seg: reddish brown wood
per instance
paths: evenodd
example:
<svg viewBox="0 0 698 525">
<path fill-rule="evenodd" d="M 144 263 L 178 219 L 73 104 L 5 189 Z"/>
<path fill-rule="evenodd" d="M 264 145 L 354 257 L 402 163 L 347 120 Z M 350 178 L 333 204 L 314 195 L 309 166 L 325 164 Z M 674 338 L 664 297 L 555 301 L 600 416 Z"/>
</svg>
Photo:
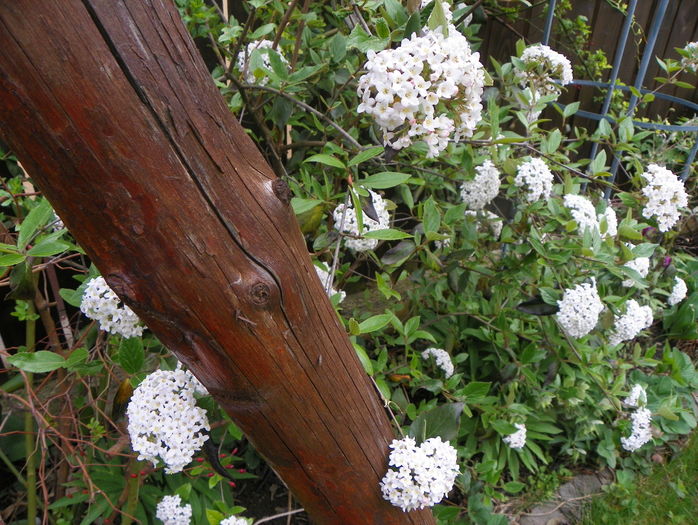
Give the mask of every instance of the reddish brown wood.
<svg viewBox="0 0 698 525">
<path fill-rule="evenodd" d="M 0 3 L 0 132 L 110 284 L 169 348 L 185 362 L 244 431 L 283 479 L 317 523 L 337 525 L 366 524 L 434 524 L 429 511 L 406 514 L 382 500 L 378 484 L 386 468 L 388 445 L 393 436 L 386 414 L 317 278 L 282 185 L 227 108 L 169 0 L 64 0 L 60 2 L 14 1 Z"/>
</svg>

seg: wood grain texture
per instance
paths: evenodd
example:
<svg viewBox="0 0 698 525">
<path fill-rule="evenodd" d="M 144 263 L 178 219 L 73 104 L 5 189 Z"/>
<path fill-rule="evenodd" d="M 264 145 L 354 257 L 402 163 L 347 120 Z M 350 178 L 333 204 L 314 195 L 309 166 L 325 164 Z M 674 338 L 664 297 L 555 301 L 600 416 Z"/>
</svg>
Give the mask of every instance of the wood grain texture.
<svg viewBox="0 0 698 525">
<path fill-rule="evenodd" d="M 0 132 L 113 288 L 163 342 L 194 372 L 280 475 L 317 524 L 432 524 L 430 511 L 404 513 L 381 499 L 379 482 L 387 467 L 388 444 L 394 438 L 386 414 L 315 274 L 291 208 L 269 166 L 225 105 L 171 2 L 164 0 L 66 0 L 59 2 L 16 1 L 0 3 Z"/>
</svg>

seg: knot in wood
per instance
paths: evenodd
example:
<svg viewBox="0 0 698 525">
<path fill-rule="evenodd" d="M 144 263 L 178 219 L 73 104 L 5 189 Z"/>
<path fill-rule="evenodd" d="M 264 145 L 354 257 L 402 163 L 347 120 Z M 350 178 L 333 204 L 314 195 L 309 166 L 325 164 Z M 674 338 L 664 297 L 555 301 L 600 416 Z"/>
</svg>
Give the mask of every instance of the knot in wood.
<svg viewBox="0 0 698 525">
<path fill-rule="evenodd" d="M 250 297 L 253 303 L 258 306 L 264 306 L 268 304 L 270 300 L 271 296 L 271 290 L 268 284 L 261 282 L 257 282 L 251 286 L 249 292 Z"/>
<path fill-rule="evenodd" d="M 287 183 L 282 179 L 275 179 L 272 184 L 272 189 L 274 193 L 279 200 L 285 204 L 289 204 L 291 199 L 291 191 Z"/>
</svg>

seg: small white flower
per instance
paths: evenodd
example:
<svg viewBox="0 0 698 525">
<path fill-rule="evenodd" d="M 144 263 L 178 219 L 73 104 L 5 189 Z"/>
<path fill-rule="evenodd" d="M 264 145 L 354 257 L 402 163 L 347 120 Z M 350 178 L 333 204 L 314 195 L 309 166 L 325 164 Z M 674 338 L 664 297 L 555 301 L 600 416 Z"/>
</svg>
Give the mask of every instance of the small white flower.
<svg viewBox="0 0 698 525">
<path fill-rule="evenodd" d="M 442 369 L 446 378 L 448 378 L 452 376 L 454 372 L 454 366 L 449 354 L 445 350 L 438 348 L 428 348 L 422 352 L 422 358 L 426 360 L 431 356 L 433 356 L 438 367 Z"/>
<path fill-rule="evenodd" d="M 590 200 L 580 195 L 568 194 L 563 197 L 564 205 L 569 209 L 572 216 L 578 226 L 579 231 L 582 233 L 587 229 L 592 230 L 599 230 L 599 225 L 597 215 L 594 207 Z"/>
<path fill-rule="evenodd" d="M 648 306 L 640 306 L 635 300 L 631 299 L 626 302 L 626 314 L 614 317 L 614 330 L 609 337 L 609 343 L 615 345 L 625 341 L 631 340 L 637 336 L 642 330 L 651 326 L 653 319 L 652 309 Z"/>
<path fill-rule="evenodd" d="M 655 217 L 659 230 L 665 232 L 672 228 L 680 218 L 679 208 L 687 207 L 688 199 L 684 184 L 676 175 L 664 167 L 654 164 L 650 164 L 641 176 L 646 179 L 647 185 L 641 190 L 647 199 L 642 215 L 647 218 Z"/>
<path fill-rule="evenodd" d="M 518 430 L 511 434 L 503 437 L 503 441 L 513 449 L 520 449 L 524 447 L 526 442 L 526 438 L 527 430 L 525 425 L 521 423 L 515 423 L 514 425 Z"/>
<path fill-rule="evenodd" d="M 548 198 L 552 192 L 553 178 L 553 174 L 543 160 L 538 158 L 535 158 L 523 163 L 518 167 L 516 176 L 514 180 L 514 185 L 527 191 L 526 198 L 528 202 L 534 202 L 542 198 Z"/>
<path fill-rule="evenodd" d="M 156 508 L 156 518 L 162 521 L 166 525 L 189 525 L 192 517 L 192 509 L 191 505 L 187 504 L 181 506 L 181 499 L 179 495 L 169 495 L 164 497 L 158 504 Z"/>
<path fill-rule="evenodd" d="M 196 405 L 195 393 L 207 393 L 205 387 L 188 371 L 184 371 L 179 364 L 175 371 L 159 370 L 147 376 L 135 390 L 127 407 L 128 428 L 133 450 L 139 453 L 138 459 L 151 461 L 155 466 L 159 457 L 165 464 L 167 473 L 181 472 L 208 438 L 204 431 L 210 429 L 205 410 Z"/>
<path fill-rule="evenodd" d="M 676 276 L 675 282 L 670 295 L 667 300 L 668 303 L 671 307 L 681 302 L 687 295 L 687 286 L 684 280 Z"/>
<path fill-rule="evenodd" d="M 220 521 L 219 525 L 248 525 L 248 523 L 247 519 L 241 517 L 231 516 L 231 517 L 224 519 Z"/>
<path fill-rule="evenodd" d="M 631 414 L 632 427 L 630 437 L 621 437 L 621 443 L 624 449 L 633 452 L 638 449 L 651 440 L 652 436 L 650 426 L 652 417 L 648 408 L 640 407 Z"/>
<path fill-rule="evenodd" d="M 142 335 L 143 328 L 137 316 L 127 305 L 123 305 L 118 297 L 107 284 L 104 278 L 100 276 L 89 281 L 84 291 L 81 302 L 80 309 L 87 317 L 98 322 L 101 330 L 128 338 Z"/>
<path fill-rule="evenodd" d="M 647 402 L 647 397 L 645 388 L 639 384 L 635 384 L 627 398 L 624 401 L 624 405 L 635 408 L 640 406 L 644 406 Z"/>
<path fill-rule="evenodd" d="M 647 257 L 638 257 L 623 265 L 627 268 L 633 269 L 639 273 L 642 278 L 644 278 L 648 275 L 650 266 L 650 259 Z M 627 279 L 622 282 L 622 286 L 626 287 L 630 287 L 634 286 L 635 282 L 631 279 Z"/>
<path fill-rule="evenodd" d="M 562 298 L 558 302 L 559 310 L 555 316 L 562 329 L 569 337 L 579 338 L 585 336 L 594 329 L 598 321 L 598 317 L 603 310 L 604 306 L 598 294 L 595 281 L 593 279 L 591 283 L 583 283 L 565 291 Z"/>
<path fill-rule="evenodd" d="M 384 499 L 406 512 L 434 505 L 440 502 L 452 488 L 459 471 L 456 450 L 448 443 L 437 437 L 428 439 L 417 448 L 414 438 L 406 437 L 400 440 L 395 440 L 390 444 L 391 451 L 388 464 L 398 470 L 389 469 L 380 483 Z"/>
<path fill-rule="evenodd" d="M 390 217 L 383 198 L 378 194 L 370 190 L 368 190 L 379 221 L 375 221 L 363 213 L 363 223 L 364 231 L 359 232 L 359 228 L 357 216 L 352 204 L 346 209 L 346 214 L 344 214 L 345 205 L 343 203 L 336 207 L 333 213 L 333 217 L 335 222 L 335 228 L 339 229 L 342 224 L 342 216 L 345 215 L 342 232 L 347 233 L 355 237 L 359 237 L 365 232 L 381 230 L 389 228 Z M 346 237 L 345 242 L 347 247 L 357 252 L 361 252 L 371 250 L 375 248 L 379 241 L 375 239 L 356 238 Z"/>
<path fill-rule="evenodd" d="M 500 187 L 500 173 L 490 160 L 486 160 L 482 165 L 475 168 L 477 174 L 473 180 L 463 182 L 461 186 L 461 197 L 471 210 L 481 210 L 498 195 Z"/>
</svg>

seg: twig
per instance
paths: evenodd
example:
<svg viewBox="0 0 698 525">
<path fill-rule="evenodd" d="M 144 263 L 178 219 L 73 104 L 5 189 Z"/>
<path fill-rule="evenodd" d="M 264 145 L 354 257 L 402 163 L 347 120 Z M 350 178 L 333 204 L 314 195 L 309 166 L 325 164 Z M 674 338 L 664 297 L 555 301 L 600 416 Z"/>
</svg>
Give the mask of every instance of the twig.
<svg viewBox="0 0 698 525">
<path fill-rule="evenodd" d="M 263 518 L 253 523 L 253 525 L 257 525 L 271 521 L 275 519 L 284 517 L 302 512 L 304 512 L 305 508 L 300 508 L 274 515 Z"/>
<path fill-rule="evenodd" d="M 291 15 L 293 11 L 296 7 L 299 0 L 292 0 L 289 5 L 284 14 L 280 22 L 272 45 L 272 49 L 276 50 L 277 48 L 283 32 L 290 19 Z"/>
<path fill-rule="evenodd" d="M 265 91 L 285 98 L 307 111 L 315 115 L 326 122 L 335 129 L 354 147 L 359 150 L 363 149 L 360 143 L 355 140 L 350 134 L 331 119 L 321 112 L 285 92 L 268 86 L 245 84 L 240 84 L 240 88 Z"/>
<path fill-rule="evenodd" d="M 549 515 L 555 512 L 568 503 L 573 501 L 577 501 L 591 498 L 603 494 L 600 492 L 572 498 L 567 499 L 559 503 L 556 507 L 549 511 L 544 513 L 523 513 L 522 516 L 537 517 L 541 517 Z"/>
</svg>

